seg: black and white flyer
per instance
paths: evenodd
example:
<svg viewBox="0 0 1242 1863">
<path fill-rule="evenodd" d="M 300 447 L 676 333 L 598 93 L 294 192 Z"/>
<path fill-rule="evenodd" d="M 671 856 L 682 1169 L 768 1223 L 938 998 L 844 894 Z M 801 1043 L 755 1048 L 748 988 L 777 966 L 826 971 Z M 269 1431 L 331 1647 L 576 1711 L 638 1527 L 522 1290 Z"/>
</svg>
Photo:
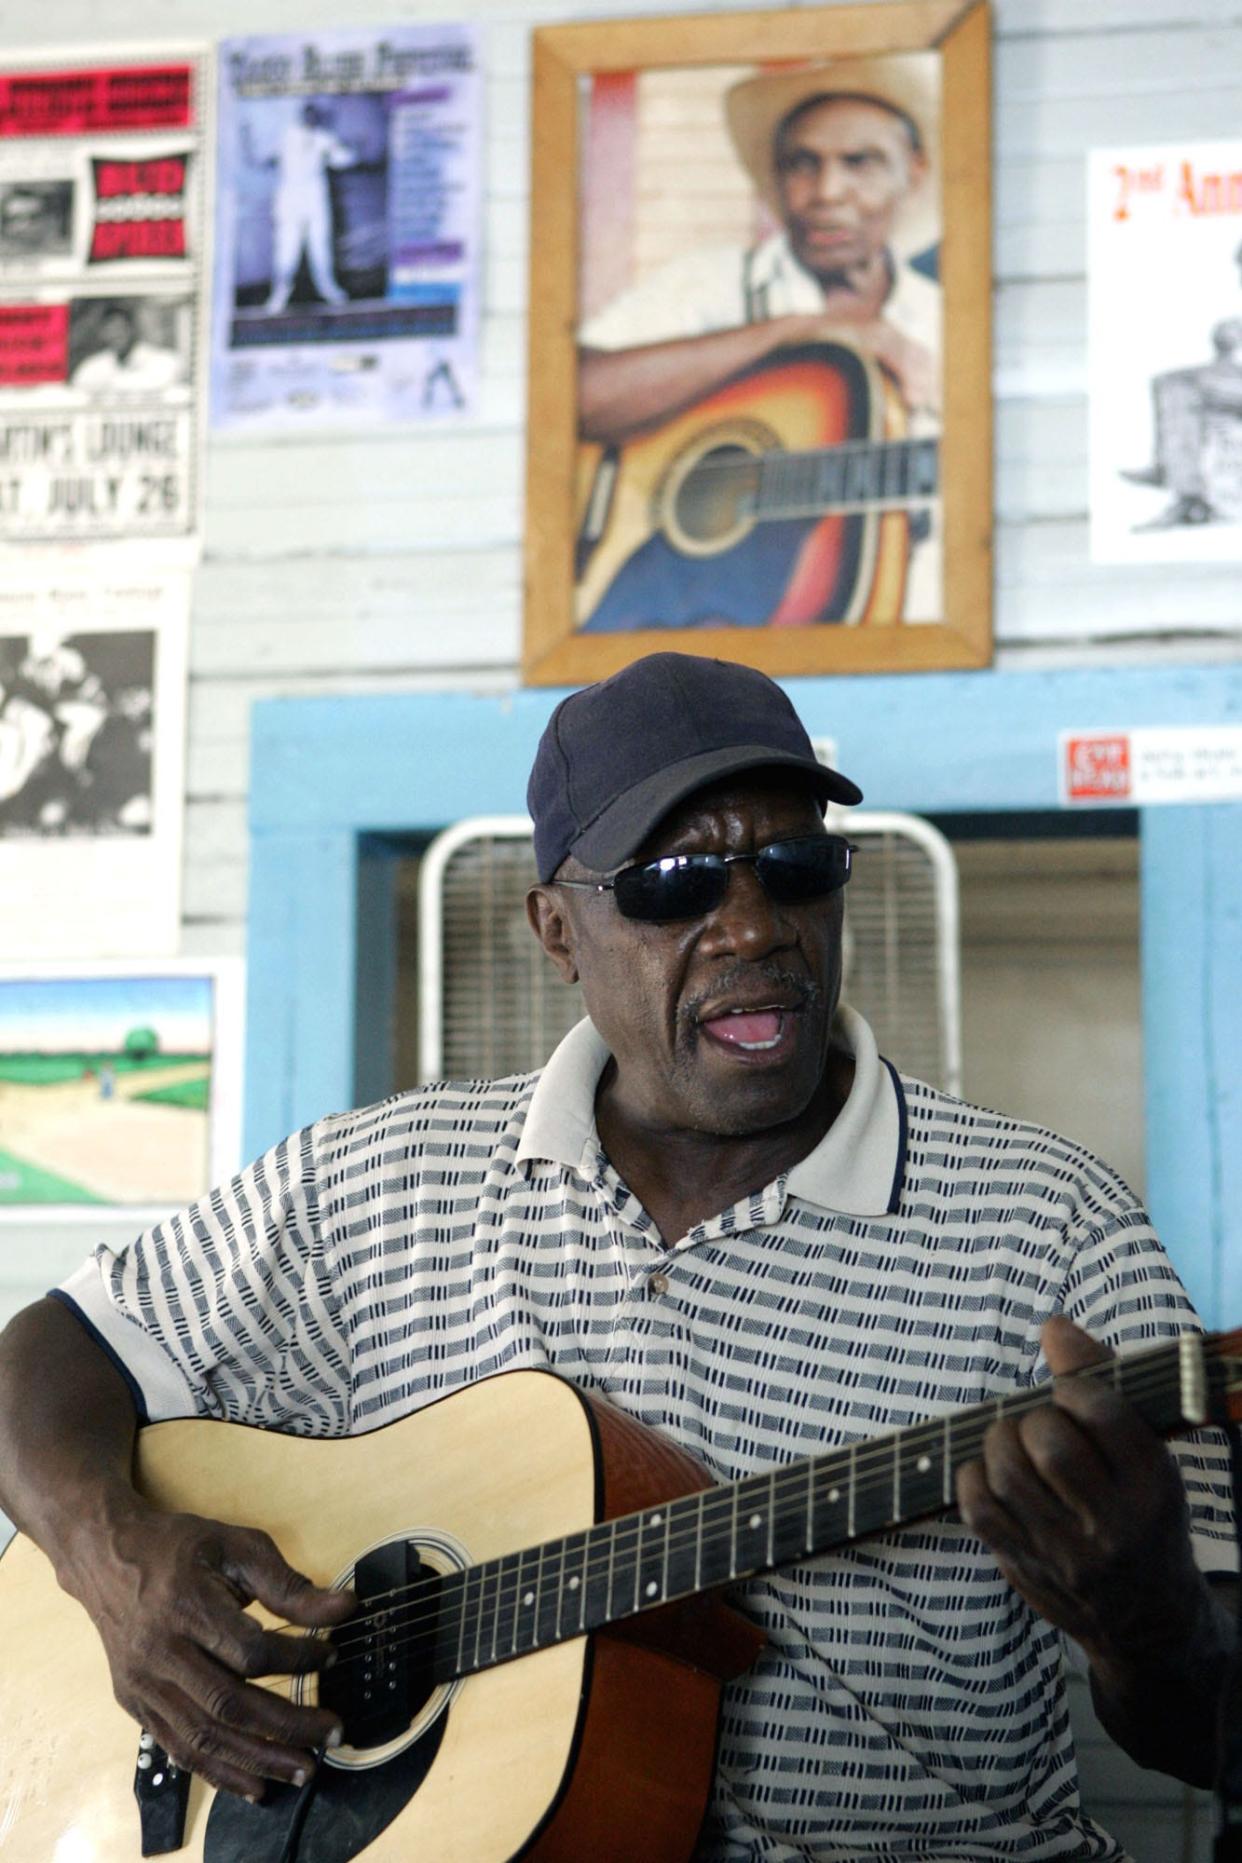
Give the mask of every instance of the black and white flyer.
<svg viewBox="0 0 1242 1863">
<path fill-rule="evenodd" d="M 1235 562 L 1242 559 L 1242 141 L 1178 143 L 1093 152 L 1088 197 L 1091 557 L 1101 563 Z"/>
<path fill-rule="evenodd" d="M 0 582 L 0 892 L 8 909 L 0 915 L 0 961 L 170 954 L 178 949 L 189 592 L 189 571 L 127 572 L 118 564 L 116 571 L 8 572 Z"/>
</svg>

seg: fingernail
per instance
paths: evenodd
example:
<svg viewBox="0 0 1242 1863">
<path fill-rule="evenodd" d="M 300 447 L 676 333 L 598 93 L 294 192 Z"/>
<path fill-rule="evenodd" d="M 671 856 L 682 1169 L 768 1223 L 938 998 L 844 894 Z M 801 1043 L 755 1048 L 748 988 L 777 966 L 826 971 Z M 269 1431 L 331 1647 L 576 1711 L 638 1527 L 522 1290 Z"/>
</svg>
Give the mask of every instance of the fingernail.
<svg viewBox="0 0 1242 1863">
<path fill-rule="evenodd" d="M 293 1775 L 292 1781 L 294 1785 L 300 1788 L 306 1784 L 310 1774 L 303 1768 L 299 1768 Z"/>
<path fill-rule="evenodd" d="M 329 1733 L 326 1740 L 326 1746 L 333 1749 L 337 1748 L 342 1744 L 343 1736 L 343 1729 L 338 1726 L 333 1728 Z"/>
<path fill-rule="evenodd" d="M 326 1656 L 322 1665 L 325 1670 L 334 1667 L 338 1660 L 338 1653 L 335 1649 L 331 1649 Z"/>
</svg>

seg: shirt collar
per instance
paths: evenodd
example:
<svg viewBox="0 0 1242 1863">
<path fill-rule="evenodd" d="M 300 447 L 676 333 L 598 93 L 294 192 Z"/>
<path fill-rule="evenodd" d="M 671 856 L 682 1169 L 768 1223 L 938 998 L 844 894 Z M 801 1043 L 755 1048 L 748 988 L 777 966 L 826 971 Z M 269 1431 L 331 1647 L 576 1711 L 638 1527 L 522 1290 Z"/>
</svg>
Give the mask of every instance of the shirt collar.
<svg viewBox="0 0 1242 1863">
<path fill-rule="evenodd" d="M 748 256 L 749 276 L 752 289 L 768 294 L 768 315 L 822 310 L 824 294 L 817 280 L 797 261 L 786 231 L 775 232 L 759 243 Z M 928 342 L 928 331 L 938 329 L 939 291 L 933 283 L 916 272 L 896 254 L 890 253 L 892 282 L 883 307 L 884 315 L 904 333 L 917 335 Z"/>
<path fill-rule="evenodd" d="M 788 1172 L 787 1192 L 830 1211 L 860 1217 L 894 1213 L 900 1193 L 905 1157 L 905 1099 L 895 1070 L 879 1056 L 872 1030 L 861 1016 L 843 1004 L 834 1022 L 834 1041 L 855 1058 L 854 1080 L 845 1105 L 820 1143 Z M 599 1142 L 594 1117 L 595 1090 L 610 1053 L 589 1019 L 583 1019 L 562 1040 L 539 1075 L 526 1116 L 516 1160 L 544 1159 L 592 1176 Z"/>
</svg>

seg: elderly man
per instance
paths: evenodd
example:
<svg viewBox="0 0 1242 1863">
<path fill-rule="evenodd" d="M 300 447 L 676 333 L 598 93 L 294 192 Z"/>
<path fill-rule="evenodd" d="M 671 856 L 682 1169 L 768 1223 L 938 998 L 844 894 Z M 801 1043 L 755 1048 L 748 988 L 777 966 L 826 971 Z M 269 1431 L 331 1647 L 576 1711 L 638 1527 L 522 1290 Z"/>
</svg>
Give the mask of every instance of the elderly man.
<svg viewBox="0 0 1242 1863">
<path fill-rule="evenodd" d="M 252 1635 L 241 1608 L 253 1596 L 298 1625 L 338 1623 L 346 1604 L 292 1572 L 269 1541 L 232 1526 L 154 1513 L 129 1482 L 136 1418 L 196 1413 L 326 1436 L 368 1430 L 499 1369 L 551 1366 L 689 1448 L 723 1480 L 1020 1389 L 1194 1324 L 1184 1293 L 1129 1191 L 1080 1147 L 949 1099 L 882 1062 L 867 1024 L 841 1004 L 843 895 L 852 852 L 822 810 L 861 799 L 851 781 L 820 766 L 787 697 L 761 674 L 725 663 L 661 653 L 561 702 L 543 735 L 529 787 L 539 877 L 528 902 L 533 929 L 561 975 L 581 981 L 589 1013 L 539 1073 L 499 1082 L 426 1087 L 369 1110 L 324 1118 L 185 1215 L 95 1262 L 11 1324 L 0 1358 L 2 1500 L 98 1623 L 119 1697 L 174 1753 L 235 1794 L 303 1776 L 339 1730 L 329 1711 L 285 1703 L 242 1678 L 316 1657 Z M 754 1579 L 738 1596 L 769 1637 L 756 1666 L 727 1687 L 715 1793 L 697 1855 L 714 1863 L 818 1863 L 857 1858 L 1119 1858 L 1119 1848 L 1081 1813 L 1060 1679 L 1060 1631 L 1085 1649 L 1103 1719 L 1143 1762 L 1203 1780 L 1231 1629 L 1200 1570 L 1227 1567 L 1233 1542 L 1218 1445 L 1201 1436 L 1170 1455 L 1133 1410 L 1097 1380 L 1063 1381 L 1052 1401 L 992 1427 L 958 1481 L 959 1513 Z"/>
<path fill-rule="evenodd" d="M 939 239 L 932 135 L 937 118 L 925 54 L 764 74 L 735 85 L 726 97 L 726 118 L 738 159 L 781 228 L 751 248 L 692 249 L 657 270 L 585 322 L 579 332 L 578 408 L 580 437 L 612 447 L 694 405 L 783 349 L 842 341 L 877 362 L 898 391 L 910 431 L 926 437 L 938 432 L 940 403 L 940 289 L 908 260 Z M 939 619 L 941 611 L 939 544 L 928 538 L 933 513 L 923 510 L 912 533 L 913 550 L 900 619 Z"/>
</svg>

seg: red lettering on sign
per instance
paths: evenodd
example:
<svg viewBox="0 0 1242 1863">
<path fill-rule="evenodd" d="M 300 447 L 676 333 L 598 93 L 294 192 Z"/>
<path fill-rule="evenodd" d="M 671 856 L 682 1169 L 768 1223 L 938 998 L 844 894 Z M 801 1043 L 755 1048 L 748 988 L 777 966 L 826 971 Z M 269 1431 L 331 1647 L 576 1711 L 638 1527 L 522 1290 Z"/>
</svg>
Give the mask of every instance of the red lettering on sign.
<svg viewBox="0 0 1242 1863">
<path fill-rule="evenodd" d="M 95 161 L 95 184 L 97 196 L 102 199 L 141 195 L 178 196 L 185 191 L 187 163 L 185 157 L 169 157 L 151 161 Z"/>
<path fill-rule="evenodd" d="M 0 306 L 0 386 L 27 386 L 66 381 L 69 312 L 66 304 L 36 306 Z"/>
<path fill-rule="evenodd" d="M 108 222 L 95 225 L 89 256 L 90 262 L 98 262 L 139 258 L 182 258 L 186 255 L 185 220 L 142 220 Z"/>
<path fill-rule="evenodd" d="M 1066 745 L 1066 796 L 1069 801 L 1107 800 L 1112 801 L 1128 800 L 1131 795 L 1132 776 L 1129 737 L 1124 734 L 1101 734 L 1068 738 Z"/>
<path fill-rule="evenodd" d="M 186 65 L 24 73 L 0 78 L 0 136 L 76 135 L 85 132 L 189 127 L 194 121 L 193 67 Z"/>
</svg>

